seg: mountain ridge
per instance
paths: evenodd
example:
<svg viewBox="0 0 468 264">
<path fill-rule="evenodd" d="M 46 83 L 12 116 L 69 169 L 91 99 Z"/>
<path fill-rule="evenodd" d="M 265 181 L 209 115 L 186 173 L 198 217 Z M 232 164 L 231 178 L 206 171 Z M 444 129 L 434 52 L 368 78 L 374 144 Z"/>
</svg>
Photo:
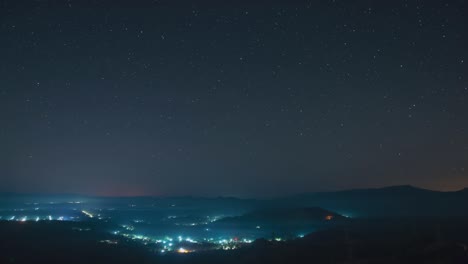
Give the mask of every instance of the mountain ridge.
<svg viewBox="0 0 468 264">
<path fill-rule="evenodd" d="M 413 191 L 437 193 L 453 193 L 468 192 L 468 187 L 454 191 L 445 191 L 433 190 L 415 186 L 413 185 L 392 185 L 388 186 L 371 188 L 355 188 L 331 191 L 309 192 L 304 192 L 300 193 L 268 198 L 249 198 L 230 196 L 205 196 L 189 195 L 161 196 L 155 195 L 127 196 L 106 196 L 71 193 L 53 193 L 49 194 L 43 193 L 30 193 L 0 192 L 0 197 L 11 196 L 25 197 L 29 196 L 44 197 L 46 196 L 51 197 L 72 197 L 95 198 L 146 198 L 169 199 L 228 199 L 251 200 L 262 200 L 283 199 L 283 198 L 299 196 L 310 195 L 336 194 L 343 193 L 370 192 L 409 192 Z"/>
</svg>

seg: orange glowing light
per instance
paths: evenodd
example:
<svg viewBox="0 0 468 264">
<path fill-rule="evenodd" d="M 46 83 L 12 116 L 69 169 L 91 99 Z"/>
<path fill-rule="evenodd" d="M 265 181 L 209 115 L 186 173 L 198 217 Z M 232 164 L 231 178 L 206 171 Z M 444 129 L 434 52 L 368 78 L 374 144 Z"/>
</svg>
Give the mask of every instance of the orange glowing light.
<svg viewBox="0 0 468 264">
<path fill-rule="evenodd" d="M 189 253 L 190 253 L 190 251 L 186 249 L 182 248 L 180 248 L 176 251 L 179 253 L 184 253 L 182 254 Z"/>
</svg>

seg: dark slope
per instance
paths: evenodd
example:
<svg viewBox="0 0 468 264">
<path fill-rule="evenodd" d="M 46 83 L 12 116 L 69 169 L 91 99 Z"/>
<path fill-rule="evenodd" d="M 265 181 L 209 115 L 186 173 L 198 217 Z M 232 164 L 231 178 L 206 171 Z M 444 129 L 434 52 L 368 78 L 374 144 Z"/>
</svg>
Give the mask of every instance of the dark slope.
<svg viewBox="0 0 468 264">
<path fill-rule="evenodd" d="M 468 216 L 468 192 L 466 189 L 458 192 L 440 192 L 427 190 L 409 186 L 395 186 L 377 189 L 363 189 L 335 192 L 315 193 L 292 196 L 271 201 L 272 204 L 278 204 L 284 207 L 293 206 L 316 206 L 330 210 L 345 215 L 352 217 L 437 217 L 445 217 Z"/>
<path fill-rule="evenodd" d="M 296 208 L 274 208 L 262 209 L 250 212 L 241 216 L 233 217 L 229 217 L 219 220 L 218 223 L 238 223 L 261 222 L 266 222 L 283 223 L 285 224 L 293 222 L 315 223 L 333 220 L 342 220 L 346 218 L 333 212 L 328 211 L 321 208 L 316 207 L 304 208 Z"/>
<path fill-rule="evenodd" d="M 98 223 L 88 222 L 45 221 L 41 222 L 27 222 L 23 223 L 15 222 L 0 221 L 0 263 L 116 263 L 153 263 L 153 256 L 148 251 L 134 244 L 128 243 L 122 243 L 120 239 L 118 244 L 111 244 L 100 242 L 115 239 L 111 235 L 101 230 L 103 228 Z"/>
<path fill-rule="evenodd" d="M 318 230 L 326 228 L 331 228 L 345 223 L 349 220 L 338 214 L 316 207 L 309 208 L 277 208 L 259 209 L 243 215 L 235 217 L 228 217 L 217 221 L 213 224 L 213 228 L 220 228 L 228 230 L 252 229 L 259 228 L 263 231 L 266 232 L 264 237 L 270 237 L 272 232 L 282 235 L 295 234 L 302 231 L 309 232 L 314 230 Z"/>
<path fill-rule="evenodd" d="M 202 252 L 187 256 L 171 256 L 163 257 L 162 263 L 199 263 L 207 264 L 214 263 L 247 263 L 251 264 L 262 263 L 369 263 L 407 264 L 418 263 L 437 264 L 468 263 L 468 252 L 466 248 L 468 241 L 468 227 L 464 218 L 450 221 L 427 221 L 423 223 L 413 220 L 405 222 L 397 221 L 379 220 L 356 222 L 344 229 L 340 228 L 316 232 L 303 238 L 285 242 L 281 242 L 262 240 L 255 241 L 251 246 L 232 251 Z"/>
</svg>

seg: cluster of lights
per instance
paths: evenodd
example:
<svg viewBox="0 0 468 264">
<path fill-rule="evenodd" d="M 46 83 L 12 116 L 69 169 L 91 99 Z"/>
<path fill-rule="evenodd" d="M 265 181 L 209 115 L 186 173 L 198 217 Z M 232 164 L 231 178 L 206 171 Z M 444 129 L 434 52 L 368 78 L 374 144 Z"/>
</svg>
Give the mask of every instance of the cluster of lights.
<svg viewBox="0 0 468 264">
<path fill-rule="evenodd" d="M 190 237 L 186 237 L 182 236 L 158 238 L 158 239 L 140 234 L 133 234 L 135 227 L 129 224 L 130 225 L 120 225 L 124 230 L 117 231 L 113 231 L 112 234 L 125 237 L 125 238 L 138 241 L 145 245 L 158 245 L 158 252 L 164 253 L 169 252 L 185 254 L 193 252 L 203 247 L 203 250 L 212 249 L 233 250 L 241 247 L 245 244 L 249 244 L 253 242 L 253 240 L 245 238 L 228 238 L 224 237 L 214 238 L 204 238 L 194 239 Z M 45 217 L 33 216 L 14 216 L 4 217 L 3 219 L 10 221 L 14 221 L 25 222 L 30 221 L 53 220 L 62 221 L 76 219 L 73 217 L 67 217 L 61 216 L 52 218 L 51 214 Z M 222 218 L 221 216 L 216 216 L 212 217 L 208 216 L 200 222 L 195 222 L 181 225 L 195 226 L 200 225 L 207 225 Z M 102 219 L 99 214 L 94 214 L 89 211 L 81 210 L 81 213 L 90 218 L 97 218 Z M 102 240 L 101 243 L 116 244 L 118 240 Z M 329 221 L 333 219 L 334 215 L 326 215 L 325 220 Z M 283 241 L 282 237 L 274 237 L 272 241 Z M 144 223 L 144 220 L 136 219 L 135 218 L 134 223 Z M 179 217 L 172 215 L 166 217 L 169 219 L 175 219 Z M 255 229 L 261 229 L 261 225 L 256 225 Z M 82 202 L 68 202 L 74 204 L 78 204 Z M 204 228 L 205 231 L 210 231 L 210 228 Z M 297 236 L 301 238 L 305 236 L 301 234 Z M 35 207 L 34 210 L 39 210 L 39 207 Z M 95 208 L 95 210 L 100 211 L 100 210 Z M 79 231 L 85 231 L 80 229 Z"/>
<path fill-rule="evenodd" d="M 131 225 L 121 225 L 123 229 L 124 228 L 126 230 L 130 231 L 134 231 L 135 229 L 135 227 Z"/>
<path fill-rule="evenodd" d="M 52 221 L 54 218 L 50 215 L 47 216 L 42 218 L 38 216 L 19 216 L 21 217 L 14 216 L 6 217 L 5 220 L 8 221 L 15 221 L 24 222 L 33 221 L 38 222 L 44 220 Z M 60 221 L 73 220 L 77 219 L 74 217 L 70 217 L 60 216 L 55 219 L 56 220 Z M 0 219 L 4 218 L 0 216 Z"/>
<path fill-rule="evenodd" d="M 214 238 L 204 238 L 194 239 L 190 237 L 179 236 L 171 237 L 167 236 L 163 238 L 155 238 L 140 234 L 134 234 L 135 228 L 132 224 L 128 224 L 126 225 L 120 225 L 124 230 L 117 231 L 113 231 L 112 234 L 124 237 L 128 239 L 138 241 L 145 245 L 158 245 L 158 251 L 162 253 L 171 252 L 184 254 L 194 252 L 202 247 L 204 249 L 212 249 L 233 250 L 241 247 L 245 244 L 249 244 L 253 242 L 253 240 L 245 238 L 229 238 L 224 237 Z M 63 216 L 53 217 L 49 215 L 45 217 L 33 216 L 14 216 L 4 217 L 2 218 L 8 221 L 14 221 L 25 222 L 29 221 L 54 220 L 62 221 L 76 219 L 73 217 L 65 217 Z M 190 226 L 201 225 L 207 225 L 218 220 L 223 217 L 217 216 L 211 217 L 207 215 L 206 220 L 199 223 L 193 223 L 185 224 Z M 81 213 L 90 218 L 97 218 L 101 219 L 100 214 L 94 214 L 89 211 L 81 210 Z M 101 243 L 116 244 L 116 240 L 102 240 Z M 334 215 L 326 215 L 325 220 L 329 221 L 333 219 Z M 271 240 L 274 241 L 285 241 L 280 237 L 276 237 Z M 133 223 L 143 223 L 145 220 L 135 219 Z M 166 218 L 170 219 L 175 219 L 179 217 L 171 215 Z M 256 225 L 254 229 L 261 229 L 261 225 Z M 299 234 L 297 238 L 303 238 L 304 234 Z M 210 228 L 204 228 L 205 231 L 210 231 Z M 35 210 L 39 210 L 39 206 L 33 209 Z M 76 204 L 81 202 L 72 202 Z M 194 245 L 198 243 L 198 247 Z M 192 246 L 189 244 L 195 244 Z"/>
<path fill-rule="evenodd" d="M 112 234 L 119 235 L 131 240 L 138 241 L 145 245 L 149 245 L 154 244 L 160 245 L 160 249 L 158 249 L 160 253 L 169 253 L 167 252 L 184 253 L 182 254 L 189 253 L 197 251 L 191 247 L 190 244 L 201 244 L 198 240 L 190 237 L 178 236 L 174 238 L 174 237 L 167 236 L 163 238 L 154 238 L 140 234 L 122 233 L 119 231 L 113 231 Z M 211 238 L 203 238 L 202 241 L 212 249 L 217 249 L 230 250 L 238 248 L 244 244 L 249 244 L 253 242 L 253 240 L 245 238 L 244 239 L 232 238 L 221 238 L 217 239 Z M 133 231 L 135 229 L 129 225 L 122 225 L 125 229 L 129 231 Z"/>
<path fill-rule="evenodd" d="M 222 218 L 224 217 L 222 216 L 216 216 L 212 217 L 208 216 L 207 215 L 208 221 L 212 223 L 217 221 Z"/>
<path fill-rule="evenodd" d="M 253 242 L 253 240 L 247 239 L 241 239 L 236 238 L 232 239 L 222 239 L 218 241 L 218 245 L 219 243 L 221 247 L 221 249 L 226 250 L 233 250 L 238 248 L 244 244 L 249 244 Z"/>
<path fill-rule="evenodd" d="M 118 244 L 118 241 L 114 240 L 101 240 L 98 242 L 103 243 L 109 244 L 113 245 Z"/>
<path fill-rule="evenodd" d="M 89 231 L 92 229 L 88 228 L 85 228 L 73 227 L 72 230 L 83 232 L 84 231 Z"/>
<path fill-rule="evenodd" d="M 194 238 L 184 236 L 162 237 L 156 238 L 140 234 L 135 234 L 135 227 L 139 227 L 138 223 L 151 223 L 146 219 L 134 219 L 129 221 L 130 224 L 120 226 L 119 230 L 111 232 L 117 236 L 121 236 L 129 240 L 133 240 L 153 248 L 161 253 L 176 253 L 185 254 L 201 250 L 232 250 L 237 249 L 253 242 L 253 239 L 241 238 L 220 237 L 211 234 L 217 232 L 210 232 L 210 224 L 224 217 L 221 215 L 202 217 L 192 222 L 181 223 L 183 220 L 188 219 L 184 216 L 170 215 L 166 218 L 170 220 L 171 224 L 183 226 L 200 226 L 201 230 L 206 231 L 205 236 Z M 47 209 L 49 207 L 43 203 L 39 206 L 35 203 L 28 209 L 14 209 L 16 216 L 0 216 L 0 219 L 4 219 L 10 221 L 26 222 L 48 220 L 50 221 L 55 220 L 61 221 L 85 218 L 90 218 L 103 219 L 99 213 L 107 209 L 91 208 L 92 212 L 85 210 L 81 210 L 80 206 L 76 206 L 72 209 L 85 215 L 80 217 L 58 216 L 51 217 L 51 215 L 39 217 L 35 211 Z M 109 244 L 117 244 L 119 240 L 102 240 L 98 242 Z M 322 219 L 328 221 L 334 220 L 334 215 L 324 215 Z M 252 229 L 264 229 L 267 227 L 253 224 L 249 227 Z M 269 241 L 284 241 L 284 238 L 278 237 L 274 237 Z M 73 230 L 84 231 L 89 231 L 90 229 L 73 228 Z M 77 201 L 72 201 L 67 204 L 80 204 L 83 202 Z M 34 212 L 28 216 L 23 216 L 28 213 L 24 211 Z M 298 234 L 297 238 L 303 238 L 304 234 Z M 137 207 L 133 203 L 128 207 Z M 108 211 L 112 211 L 116 208 L 109 208 Z M 50 204 L 55 204 L 55 202 L 50 202 Z M 110 219 L 110 217 L 105 217 L 105 219 Z M 175 205 L 170 206 L 175 207 Z"/>
<path fill-rule="evenodd" d="M 210 217 L 212 216 L 206 216 L 206 220 L 205 221 L 186 223 L 175 223 L 175 225 L 180 226 L 194 226 L 203 225 L 207 225 L 211 223 L 215 222 L 224 217 L 222 216 L 216 216 Z M 171 219 L 175 219 L 179 217 L 172 215 L 171 215 L 166 218 Z"/>
<path fill-rule="evenodd" d="M 184 254 L 189 253 L 194 251 L 188 250 L 186 249 L 181 247 L 181 248 L 178 249 L 177 252 L 180 253 Z"/>
</svg>

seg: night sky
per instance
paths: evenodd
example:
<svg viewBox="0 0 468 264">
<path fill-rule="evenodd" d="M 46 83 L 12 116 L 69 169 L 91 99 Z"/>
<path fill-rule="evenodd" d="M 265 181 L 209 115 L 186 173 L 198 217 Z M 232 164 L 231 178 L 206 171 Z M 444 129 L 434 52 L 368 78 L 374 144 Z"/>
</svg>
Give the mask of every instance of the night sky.
<svg viewBox="0 0 468 264">
<path fill-rule="evenodd" d="M 407 184 L 438 190 L 458 190 L 468 185 L 468 2 L 462 0 L 444 1 L 157 1 L 29 1 L 5 0 L 0 2 L 0 192 L 73 193 L 96 195 L 182 195 L 266 197 L 306 192 Z"/>
</svg>

